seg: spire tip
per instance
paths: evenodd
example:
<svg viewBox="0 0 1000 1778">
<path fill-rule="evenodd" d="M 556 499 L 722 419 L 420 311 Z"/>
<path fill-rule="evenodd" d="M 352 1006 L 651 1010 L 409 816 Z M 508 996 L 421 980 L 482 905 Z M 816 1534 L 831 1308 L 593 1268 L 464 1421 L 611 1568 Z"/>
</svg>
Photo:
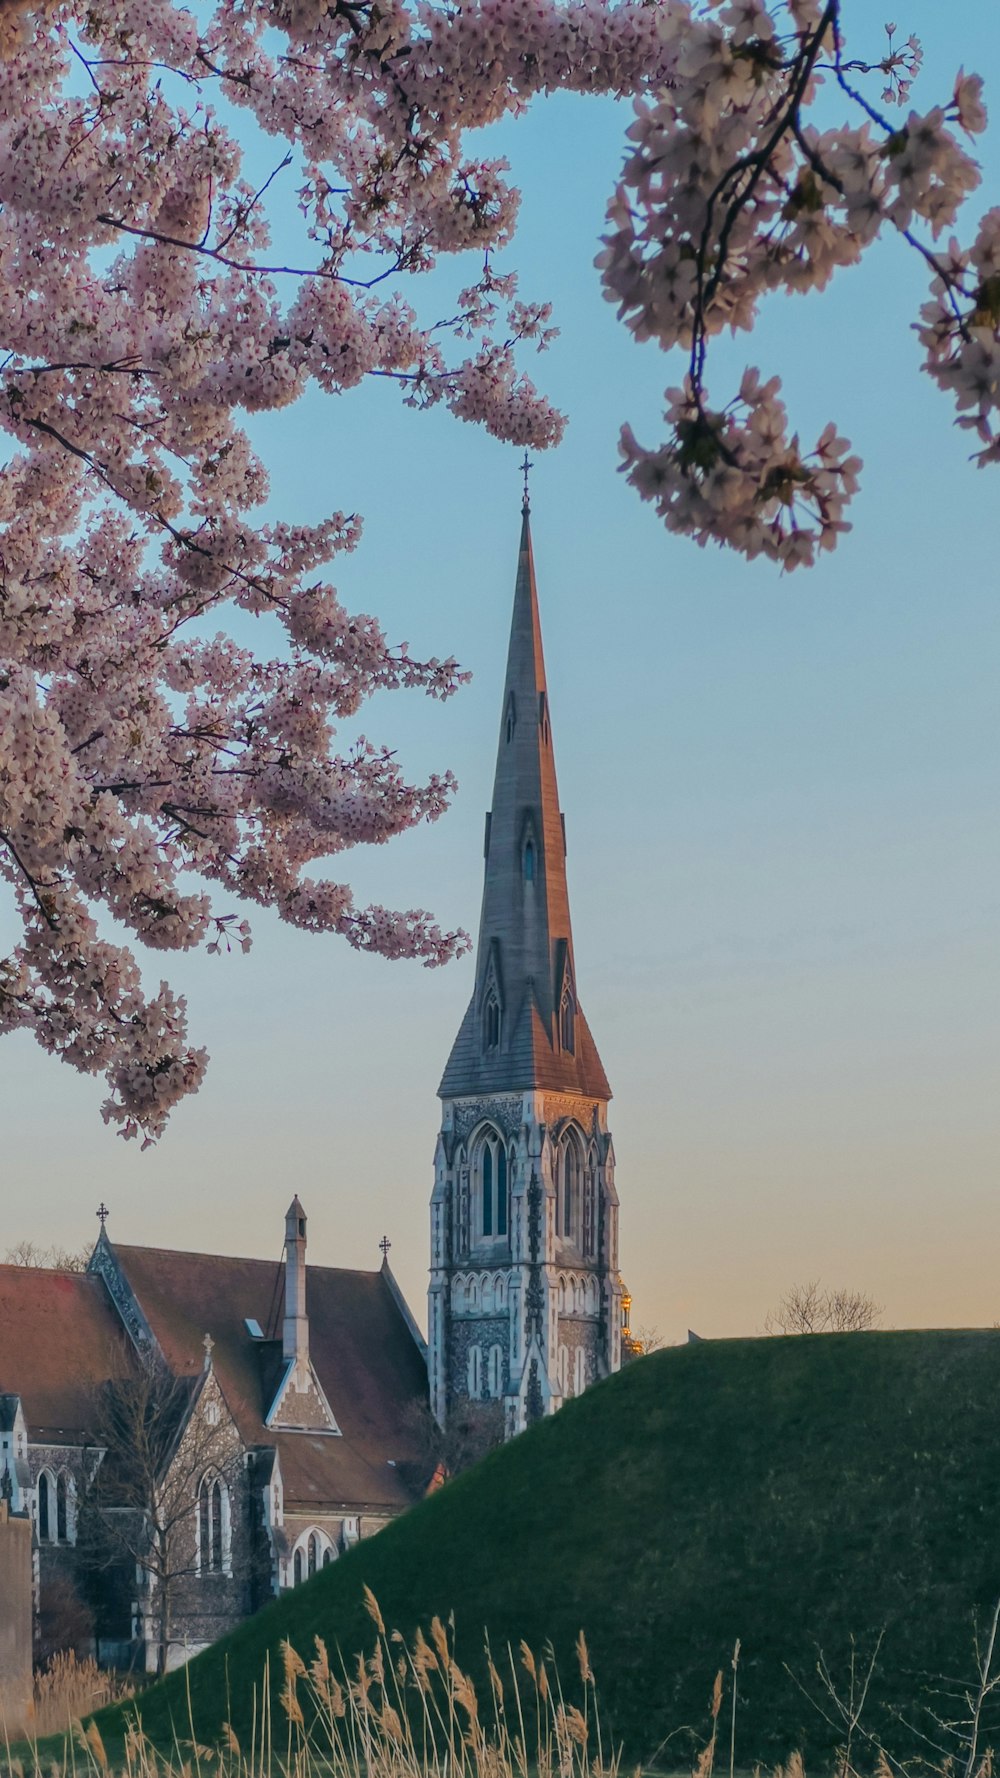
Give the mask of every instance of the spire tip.
<svg viewBox="0 0 1000 1778">
<path fill-rule="evenodd" d="M 528 517 L 530 510 L 529 473 L 534 466 L 533 461 L 529 459 L 528 451 L 525 449 L 524 459 L 520 467 L 523 475 L 522 516 Z"/>
</svg>

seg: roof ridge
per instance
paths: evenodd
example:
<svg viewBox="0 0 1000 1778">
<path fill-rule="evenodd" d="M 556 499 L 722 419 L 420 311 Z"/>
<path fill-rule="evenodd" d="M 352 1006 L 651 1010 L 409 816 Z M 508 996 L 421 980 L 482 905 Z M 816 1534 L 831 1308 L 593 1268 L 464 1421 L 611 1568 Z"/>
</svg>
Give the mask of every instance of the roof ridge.
<svg viewBox="0 0 1000 1778">
<path fill-rule="evenodd" d="M 248 1264 L 273 1267 L 275 1263 L 273 1255 L 265 1256 L 225 1254 L 209 1250 L 182 1249 L 142 1244 L 110 1242 L 117 1254 L 136 1254 L 167 1255 L 178 1258 L 221 1261 L 228 1264 Z M 321 1264 L 307 1259 L 307 1269 L 314 1272 L 323 1271 L 362 1277 L 378 1278 L 381 1268 L 372 1269 Z M 20 1267 L 9 1268 L 20 1271 L 29 1269 Z M 69 1274 L 81 1277 L 88 1274 Z"/>
</svg>

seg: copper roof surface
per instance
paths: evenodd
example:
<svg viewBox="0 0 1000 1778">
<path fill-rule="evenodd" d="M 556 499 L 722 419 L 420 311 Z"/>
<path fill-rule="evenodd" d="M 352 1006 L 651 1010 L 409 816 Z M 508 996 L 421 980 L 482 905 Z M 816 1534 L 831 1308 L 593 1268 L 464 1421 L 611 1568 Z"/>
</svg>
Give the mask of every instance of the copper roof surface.
<svg viewBox="0 0 1000 1778">
<path fill-rule="evenodd" d="M 37 1442 L 79 1443 L 87 1438 L 93 1421 L 94 1390 L 122 1368 L 124 1350 L 121 1325 L 101 1280 L 86 1274 L 4 1265 L 0 1269 L 0 1392 L 20 1396 L 30 1438 Z"/>
<path fill-rule="evenodd" d="M 541 1088 L 571 1092 L 607 1102 L 612 1096 L 600 1057 L 578 1003 L 566 868 L 566 842 L 558 791 L 528 509 L 524 505 L 492 803 L 487 825 L 484 882 L 474 992 L 437 1090 L 445 1098 L 499 1091 Z M 568 1049 L 560 1043 L 560 999 L 566 975 L 576 1010 L 575 1039 Z M 499 1044 L 487 1050 L 483 1038 L 484 1011 L 493 982 L 501 1004 Z"/>
<path fill-rule="evenodd" d="M 279 1327 L 283 1308 L 284 1266 L 273 1262 L 115 1245 L 113 1252 L 171 1369 L 177 1374 L 195 1373 L 204 1363 L 204 1334 L 213 1337 L 212 1364 L 245 1444 L 277 1447 L 287 1508 L 401 1509 L 419 1495 L 420 1437 L 413 1419 L 427 1399 L 426 1364 L 395 1300 L 386 1274 L 307 1266 L 307 1287 L 310 1357 L 342 1435 L 271 1430 L 264 1424 L 282 1369 L 280 1340 L 254 1338 L 246 1324 L 252 1318 L 267 1334 Z"/>
</svg>

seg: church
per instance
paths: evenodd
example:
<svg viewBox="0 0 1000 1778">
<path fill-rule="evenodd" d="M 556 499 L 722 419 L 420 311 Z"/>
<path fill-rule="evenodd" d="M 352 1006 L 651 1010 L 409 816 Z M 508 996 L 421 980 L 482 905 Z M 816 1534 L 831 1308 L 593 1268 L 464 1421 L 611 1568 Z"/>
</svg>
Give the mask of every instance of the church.
<svg viewBox="0 0 1000 1778">
<path fill-rule="evenodd" d="M 98 1658 L 155 1672 L 177 1664 L 405 1510 L 444 1478 L 427 1430 L 479 1415 L 495 1437 L 512 1437 L 621 1365 L 634 1351 L 618 1264 L 618 1204 L 608 1112 L 611 1091 L 579 997 L 566 874 L 566 830 L 558 793 L 528 505 L 525 491 L 492 804 L 486 819 L 484 887 L 473 993 L 440 1081 L 441 1114 L 430 1208 L 430 1276 L 426 1343 L 389 1267 L 387 1241 L 377 1271 L 348 1271 L 307 1262 L 307 1216 L 297 1196 L 286 1213 L 280 1263 L 117 1245 L 103 1224 L 85 1274 L 0 1265 L 0 1508 L 31 1525 L 32 1587 L 39 1653 L 69 1638 L 67 1601 L 89 1599 Z M 164 1430 L 162 1447 L 148 1473 L 136 1464 L 128 1431 L 154 1409 Z"/>
<path fill-rule="evenodd" d="M 611 1091 L 578 995 L 566 873 L 566 826 L 560 810 L 527 499 L 525 495 L 492 805 L 485 826 L 485 877 L 474 990 L 440 1083 L 442 1114 L 431 1209 L 428 1375 L 433 1411 L 442 1424 L 458 1400 L 494 1397 L 503 1402 L 505 1434 L 512 1435 L 621 1365 L 622 1288 L 618 1273 L 618 1204 L 607 1112 Z"/>
</svg>

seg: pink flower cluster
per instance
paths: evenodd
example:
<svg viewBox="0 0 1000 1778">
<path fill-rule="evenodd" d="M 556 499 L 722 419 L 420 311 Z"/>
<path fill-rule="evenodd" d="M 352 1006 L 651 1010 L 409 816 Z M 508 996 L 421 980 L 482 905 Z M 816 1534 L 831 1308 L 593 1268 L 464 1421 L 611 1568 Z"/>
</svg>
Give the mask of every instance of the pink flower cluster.
<svg viewBox="0 0 1000 1778">
<path fill-rule="evenodd" d="M 762 384 L 755 371 L 723 413 L 710 411 L 704 382 L 708 343 L 721 329 L 750 330 L 769 292 L 803 293 L 824 288 L 836 268 L 855 264 L 888 223 L 924 255 L 934 271 L 934 302 L 924 314 L 929 367 L 966 407 L 980 404 L 995 327 L 986 341 L 978 314 L 956 317 L 953 285 L 972 268 L 952 257 L 947 269 L 932 245 L 979 181 L 979 170 L 955 131 L 972 134 L 985 126 L 981 81 L 960 71 L 950 102 L 896 123 L 881 117 L 857 83 L 871 73 L 886 79 L 882 102 L 905 103 L 921 59 L 915 38 L 894 49 L 892 25 L 886 55 L 867 63 L 847 61 L 838 0 L 729 1 L 703 10 L 675 5 L 661 19 L 661 34 L 672 61 L 669 87 L 636 103 L 629 156 L 609 211 L 609 227 L 598 262 L 607 296 L 636 337 L 687 350 L 690 367 L 684 390 L 668 392 L 670 437 L 660 451 L 641 450 L 627 427 L 622 433 L 623 468 L 645 498 L 654 499 L 670 528 L 777 559 L 788 568 L 810 561 L 848 528 L 843 511 L 857 484 L 857 463 L 829 425 L 808 455 L 788 433 L 776 378 Z M 837 88 L 855 117 L 837 127 L 818 130 L 807 117 L 824 84 Z"/>
<path fill-rule="evenodd" d="M 548 306 L 519 299 L 516 275 L 494 264 L 515 233 L 518 199 L 504 162 L 468 152 L 468 133 L 554 89 L 633 95 L 637 111 L 600 264 L 607 294 L 636 335 L 689 353 L 688 379 L 668 396 L 668 443 L 646 450 L 623 432 L 624 469 L 671 528 L 796 566 L 839 535 L 859 465 L 830 426 L 810 451 L 789 434 L 777 382 L 748 373 L 734 402 L 711 409 L 704 384 L 708 342 L 722 327 L 749 329 L 767 292 L 816 290 L 891 224 L 928 257 L 934 285 L 920 324 L 929 367 L 995 457 L 1000 308 L 1000 212 L 989 213 L 971 250 L 935 247 L 978 175 L 960 138 L 984 127 L 980 81 L 961 72 L 948 104 L 890 125 L 860 89 L 867 73 L 902 105 L 920 62 L 913 39 L 862 64 L 845 60 L 839 0 L 361 0 L 65 0 L 31 13 L 14 0 L 0 12 L 0 418 L 8 447 L 0 478 L 0 874 L 22 918 L 21 942 L 0 964 L 0 1030 L 29 1029 L 53 1053 L 108 1080 L 107 1114 L 126 1134 L 155 1139 L 174 1105 L 201 1082 L 206 1056 L 188 1043 L 185 1006 L 165 985 L 146 991 L 127 939 L 154 951 L 250 944 L 249 927 L 228 902 L 274 907 L 286 921 L 384 954 L 441 963 L 467 943 L 422 912 L 356 908 L 349 887 L 316 874 L 317 862 L 439 816 L 453 787 L 448 773 L 414 786 L 392 753 L 367 741 L 338 753 L 335 728 L 376 690 L 412 688 L 447 698 L 463 678 L 453 660 L 415 660 L 369 617 L 350 616 L 321 570 L 360 537 L 358 519 L 337 512 L 321 525 L 258 522 L 268 479 L 238 416 L 291 404 L 311 382 L 331 395 L 381 376 L 416 408 L 439 403 L 518 447 L 555 445 L 565 422 L 518 367 L 518 347 L 552 339 Z M 462 253 L 463 279 L 446 319 L 421 317 L 412 299 L 416 276 Z M 237 106 L 277 145 L 273 176 L 254 190 L 226 112 Z M 303 225 L 300 263 L 272 264 L 268 214 L 294 183 Z M 822 81 L 836 85 L 854 110 L 843 128 L 817 130 L 806 115 Z M 278 631 L 257 650 L 235 644 L 222 627 L 232 605 Z"/>
</svg>

